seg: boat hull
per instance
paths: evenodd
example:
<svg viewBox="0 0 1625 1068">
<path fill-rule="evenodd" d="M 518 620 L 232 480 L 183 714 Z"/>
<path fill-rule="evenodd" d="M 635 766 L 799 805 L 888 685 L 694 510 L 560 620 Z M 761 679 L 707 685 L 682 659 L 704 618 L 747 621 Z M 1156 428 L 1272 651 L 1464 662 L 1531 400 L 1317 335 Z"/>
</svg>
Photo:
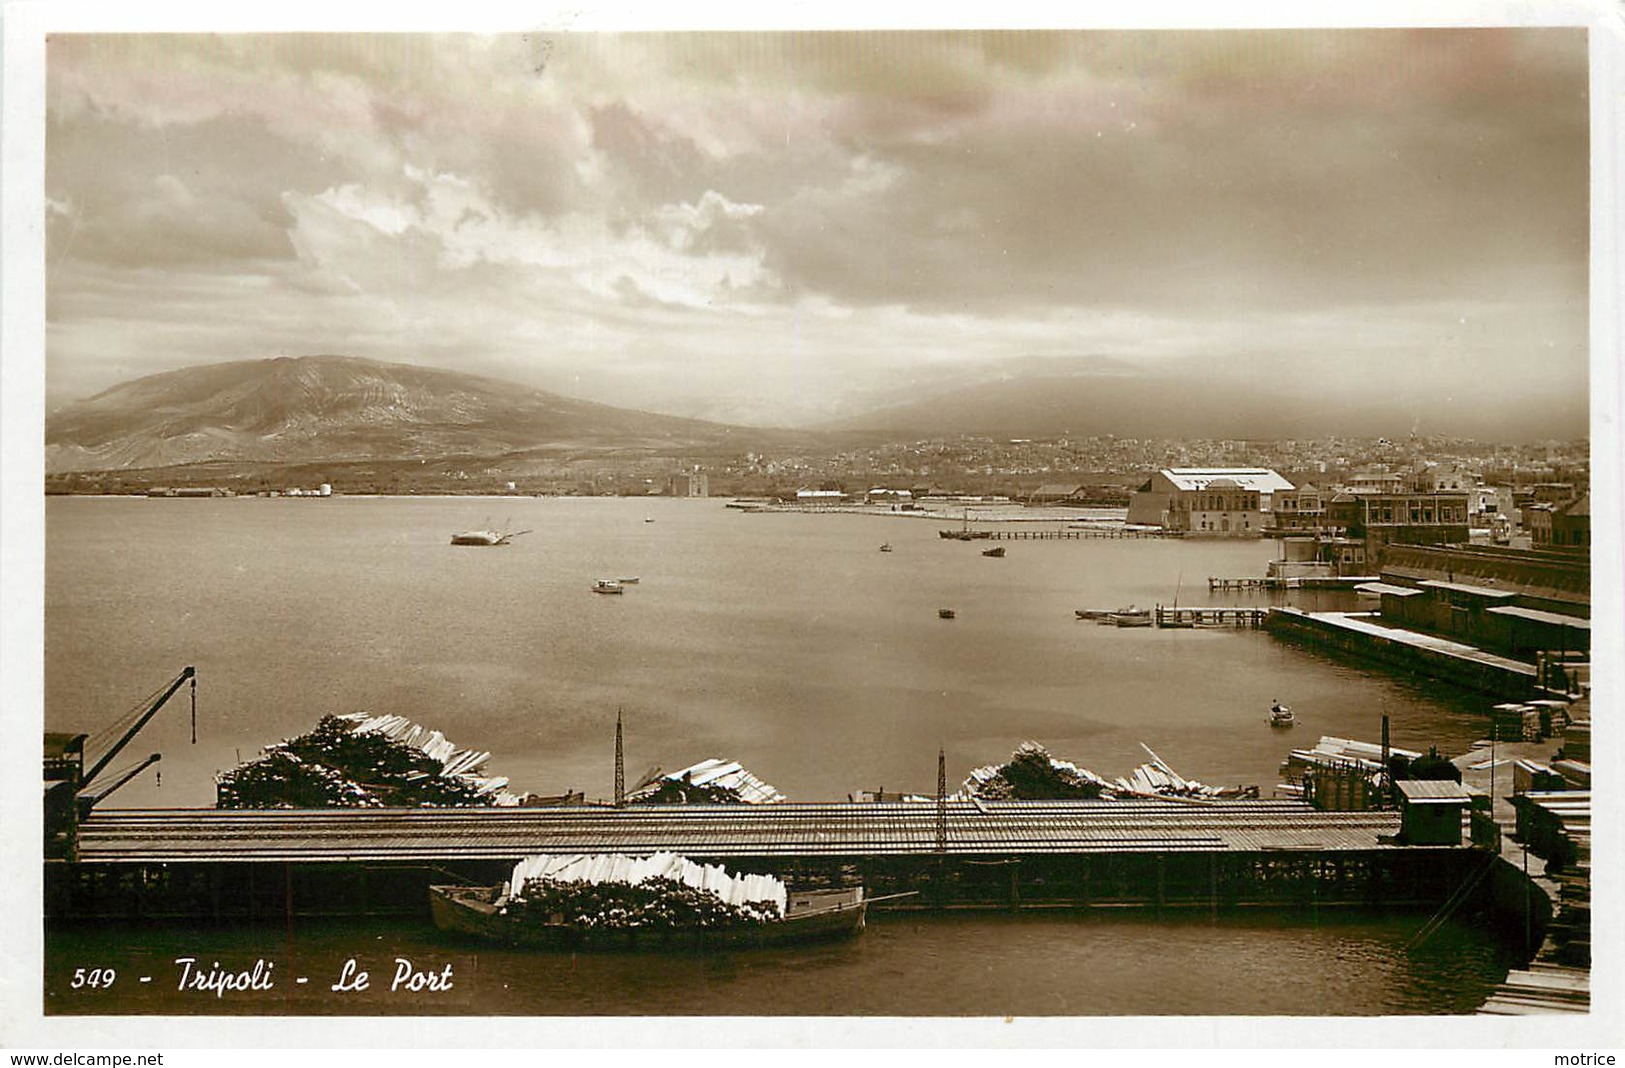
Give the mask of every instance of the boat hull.
<svg viewBox="0 0 1625 1068">
<path fill-rule="evenodd" d="M 865 925 L 867 904 L 860 889 L 793 893 L 786 917 L 778 922 L 730 928 L 592 928 L 566 923 L 527 924 L 501 910 L 497 903 L 502 887 L 430 886 L 431 915 L 438 929 L 452 934 L 524 948 L 617 952 L 640 951 L 737 949 L 838 940 L 856 935 Z"/>
<path fill-rule="evenodd" d="M 500 535 L 480 532 L 468 532 L 453 535 L 451 539 L 451 545 L 472 546 L 500 546 L 508 544 L 508 537 Z"/>
</svg>

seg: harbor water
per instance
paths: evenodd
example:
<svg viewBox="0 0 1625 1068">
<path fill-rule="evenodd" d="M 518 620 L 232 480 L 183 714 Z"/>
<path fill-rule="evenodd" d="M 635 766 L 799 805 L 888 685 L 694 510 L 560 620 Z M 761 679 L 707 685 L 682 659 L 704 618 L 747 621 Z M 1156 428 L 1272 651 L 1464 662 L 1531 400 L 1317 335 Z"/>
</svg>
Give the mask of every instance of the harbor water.
<svg viewBox="0 0 1625 1068">
<path fill-rule="evenodd" d="M 1508 971 L 1510 956 L 1499 943 L 1453 921 L 1416 949 L 1405 945 L 1427 916 L 1322 910 L 1316 916 L 1288 913 L 1163 915 L 1107 910 L 1095 912 L 984 914 L 877 913 L 860 937 L 839 943 L 707 954 L 602 954 L 524 951 L 469 944 L 420 923 L 302 921 L 289 930 L 277 924 L 231 931 L 80 927 L 49 934 L 45 1011 L 69 1014 L 525 1015 L 774 1016 L 1208 1016 L 1437 1015 L 1473 1012 Z M 237 975 L 266 960 L 272 987 L 220 992 L 178 988 L 183 956 Z M 417 971 L 452 972 L 448 991 L 390 989 L 403 958 Z M 78 967 L 112 968 L 119 974 L 110 987 L 73 987 Z M 366 990 L 335 991 L 350 960 L 372 977 Z"/>
<path fill-rule="evenodd" d="M 1387 712 L 1396 746 L 1458 752 L 1481 735 L 1490 698 L 1280 642 L 1254 628 L 1171 630 L 1108 627 L 1074 618 L 1079 607 L 1281 603 L 1281 594 L 1208 592 L 1207 578 L 1263 575 L 1273 541 L 1072 540 L 1008 542 L 1003 560 L 981 556 L 988 543 L 939 539 L 941 522 L 898 516 L 739 513 L 715 499 L 335 498 L 321 500 L 53 498 L 46 505 L 45 727 L 95 733 L 190 664 L 198 669 L 196 745 L 183 690 L 153 721 L 125 756 L 162 752 L 162 763 L 113 795 L 117 808 L 212 805 L 215 775 L 332 712 L 395 712 L 494 755 L 488 767 L 522 791 L 611 795 L 615 714 L 625 714 L 628 782 L 652 765 L 672 771 L 711 756 L 734 758 L 794 800 L 840 800 L 856 789 L 934 792 L 938 748 L 945 750 L 951 785 L 1030 739 L 1107 777 L 1127 774 L 1153 750 L 1186 777 L 1217 785 L 1257 784 L 1267 798 L 1287 749 L 1326 734 L 1375 740 Z M 1469 1012 L 1507 969 L 1501 950 L 1486 934 L 1461 927 L 1410 954 L 1402 946 L 1425 917 L 1322 913 L 1312 921 L 1290 915 L 1167 918 L 1126 915 L 882 916 L 852 945 L 718 957 L 663 971 L 615 958 L 540 959 L 445 944 L 424 925 L 302 924 L 292 953 L 313 955 L 323 974 L 353 954 L 468 956 L 476 1001 L 373 1005 L 363 1011 L 510 1013 L 1284 1014 Z M 127 961 L 217 954 L 223 962 L 290 950 L 282 929 L 180 932 L 134 928 L 53 931 L 45 979 L 51 1012 L 354 1011 L 325 998 L 192 1004 L 159 982 L 95 999 L 64 984 L 95 946 Z M 531 531 L 497 548 L 450 546 L 452 532 L 485 526 Z M 1295 708 L 1297 727 L 1272 731 L 1267 709 L 1277 699 Z M 1285 603 L 1352 608 L 1347 594 L 1315 593 Z M 639 578 L 616 597 L 591 592 L 597 578 Z M 917 978 L 928 974 L 980 976 L 969 988 Z"/>
</svg>

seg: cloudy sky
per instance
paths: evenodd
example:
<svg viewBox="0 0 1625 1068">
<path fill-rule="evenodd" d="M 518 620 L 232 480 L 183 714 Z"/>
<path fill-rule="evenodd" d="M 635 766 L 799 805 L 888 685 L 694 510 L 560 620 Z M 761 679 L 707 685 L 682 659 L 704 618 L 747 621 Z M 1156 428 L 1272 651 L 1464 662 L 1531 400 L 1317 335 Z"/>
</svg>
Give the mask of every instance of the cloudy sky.
<svg viewBox="0 0 1625 1068">
<path fill-rule="evenodd" d="M 1461 381 L 1583 396 L 1587 374 L 1588 114 L 1585 31 L 1562 29 L 1232 32 L 971 32 L 739 34 L 52 36 L 47 47 L 47 403 L 53 407 L 139 375 L 208 361 L 336 352 L 474 371 L 619 405 L 757 423 L 801 424 L 963 375 L 1101 355 L 1152 368 L 1201 365 L 1226 374 L 1268 373 L 1303 388 L 1447 389 Z"/>
</svg>

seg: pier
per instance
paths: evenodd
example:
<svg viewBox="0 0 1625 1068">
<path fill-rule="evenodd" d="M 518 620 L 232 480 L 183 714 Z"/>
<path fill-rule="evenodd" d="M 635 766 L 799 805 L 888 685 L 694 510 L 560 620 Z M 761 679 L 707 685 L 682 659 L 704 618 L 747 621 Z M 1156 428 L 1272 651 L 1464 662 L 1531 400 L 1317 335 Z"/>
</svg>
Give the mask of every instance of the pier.
<svg viewBox="0 0 1625 1068">
<path fill-rule="evenodd" d="M 1537 666 L 1433 635 L 1382 625 L 1373 613 L 1308 612 L 1292 608 L 1275 608 L 1267 617 L 1265 625 L 1276 636 L 1334 649 L 1447 680 L 1505 698 L 1525 699 L 1546 694 L 1537 687 Z"/>
<path fill-rule="evenodd" d="M 1270 608 L 1229 606 L 1172 607 L 1157 605 L 1154 610 L 1154 624 L 1160 628 L 1217 627 L 1221 626 L 1262 627 Z"/>
<path fill-rule="evenodd" d="M 537 853 L 673 851 L 739 871 L 773 873 L 805 887 L 860 881 L 875 895 L 912 891 L 919 896 L 892 906 L 942 909 L 1125 906 L 1164 908 L 1431 906 L 1450 897 L 1479 853 L 1468 846 L 1402 846 L 1395 841 L 1401 822 L 1394 812 L 1322 812 L 1294 801 L 1148 801 L 1002 802 L 955 800 L 938 803 L 854 803 L 539 809 L 141 810 L 96 812 L 80 826 L 77 861 L 46 864 L 46 911 L 53 919 L 106 917 L 266 919 L 297 915 L 423 915 L 429 884 L 505 880 L 515 859 Z"/>
<path fill-rule="evenodd" d="M 1080 540 L 1103 539 L 1149 539 L 1172 538 L 1183 536 L 1178 532 L 1171 532 L 1158 529 L 1132 529 L 1104 526 L 1098 529 L 1029 530 L 1005 529 L 995 529 L 974 533 L 973 539 L 1012 540 Z M 961 532 L 950 532 L 949 537 L 960 540 Z"/>
<path fill-rule="evenodd" d="M 1209 577 L 1208 584 L 1210 591 L 1222 591 L 1318 589 L 1355 589 L 1360 585 L 1380 581 L 1376 576 L 1353 577 L 1333 576 L 1269 576 L 1232 578 Z"/>
</svg>

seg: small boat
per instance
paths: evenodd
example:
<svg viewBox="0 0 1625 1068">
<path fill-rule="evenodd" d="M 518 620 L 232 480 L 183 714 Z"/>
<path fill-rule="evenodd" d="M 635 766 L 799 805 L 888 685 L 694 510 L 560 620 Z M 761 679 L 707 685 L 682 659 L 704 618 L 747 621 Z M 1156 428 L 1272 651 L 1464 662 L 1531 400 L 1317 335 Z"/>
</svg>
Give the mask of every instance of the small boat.
<svg viewBox="0 0 1625 1068">
<path fill-rule="evenodd" d="M 1111 614 L 1111 610 L 1099 609 L 1077 609 L 1075 613 L 1076 618 L 1080 620 L 1104 620 Z"/>
<path fill-rule="evenodd" d="M 621 585 L 628 585 L 637 584 L 640 582 L 640 578 L 636 576 L 630 577 L 622 577 L 617 580 Z"/>
<path fill-rule="evenodd" d="M 493 530 L 469 530 L 453 533 L 449 544 L 469 546 L 494 546 L 507 545 L 512 538 L 532 531 L 526 530 L 510 532 L 500 532 Z"/>
<path fill-rule="evenodd" d="M 939 618 L 951 620 L 955 618 L 955 610 L 948 608 L 940 608 L 938 611 Z"/>
<path fill-rule="evenodd" d="M 1294 715 L 1289 707 L 1277 703 L 1271 706 L 1270 715 L 1270 726 L 1283 728 L 1293 726 L 1295 722 Z"/>
<path fill-rule="evenodd" d="M 643 861 L 638 858 L 590 855 L 562 859 L 587 873 L 566 883 L 552 882 L 553 892 L 572 883 L 590 883 L 603 893 L 598 915 L 578 917 L 549 911 L 547 879 L 539 884 L 527 878 L 519 892 L 512 891 L 513 882 L 491 886 L 429 886 L 431 914 L 439 930 L 517 946 L 552 949 L 624 950 L 702 948 L 740 948 L 851 937 L 863 929 L 868 904 L 863 887 L 793 891 L 774 878 L 731 876 L 716 869 L 706 870 L 668 854 L 658 854 Z M 740 906 L 755 918 L 723 923 L 673 920 L 657 900 L 651 909 L 646 898 L 674 891 L 680 896 L 730 900 L 728 887 L 747 881 L 755 882 L 765 899 Z M 678 874 L 639 879 L 628 875 L 651 865 L 666 867 Z M 526 893 L 540 893 L 544 897 L 525 900 Z"/>
<path fill-rule="evenodd" d="M 1154 620 L 1150 609 L 1137 609 L 1131 605 L 1126 608 L 1108 613 L 1103 621 L 1109 622 L 1118 627 L 1152 627 Z"/>
<path fill-rule="evenodd" d="M 1003 558 L 1006 554 L 1006 549 L 1002 546 L 998 546 L 993 548 L 981 551 L 984 557 L 997 558 Z"/>
<path fill-rule="evenodd" d="M 592 588 L 594 592 L 602 594 L 622 594 L 624 590 L 621 582 L 613 579 L 601 579 L 596 582 Z"/>
<path fill-rule="evenodd" d="M 879 551 L 885 553 L 889 553 L 893 551 L 893 549 L 890 543 L 884 543 L 879 547 Z"/>
<path fill-rule="evenodd" d="M 653 517 L 645 517 L 643 521 L 645 523 L 654 523 L 655 521 Z"/>
</svg>

